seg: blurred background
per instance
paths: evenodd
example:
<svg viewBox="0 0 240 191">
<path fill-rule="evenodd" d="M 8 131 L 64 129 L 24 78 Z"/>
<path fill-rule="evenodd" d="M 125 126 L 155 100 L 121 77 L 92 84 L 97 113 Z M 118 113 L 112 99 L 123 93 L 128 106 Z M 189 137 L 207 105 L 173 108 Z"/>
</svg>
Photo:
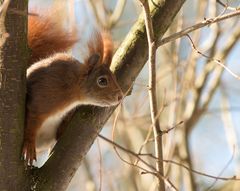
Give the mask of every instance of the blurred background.
<svg viewBox="0 0 240 191">
<path fill-rule="evenodd" d="M 158 102 L 160 125 L 163 130 L 174 128 L 164 135 L 164 159 L 178 162 L 179 164 L 168 162 L 164 163 L 166 177 L 181 191 L 205 191 L 209 190 L 218 191 L 240 191 L 240 181 L 224 181 L 194 173 L 182 167 L 182 165 L 200 172 L 218 177 L 231 177 L 235 175 L 240 178 L 240 156 L 239 152 L 240 118 L 240 105 L 239 101 L 240 81 L 225 69 L 219 65 L 218 60 L 236 74 L 240 76 L 239 66 L 240 62 L 240 25 L 239 16 L 190 32 L 191 39 L 197 49 L 212 59 L 208 59 L 200 54 L 193 48 L 189 38 L 183 37 L 159 47 L 157 53 L 157 74 Z M 81 39 L 71 53 L 81 61 L 85 51 L 84 44 L 89 39 L 94 28 L 104 28 L 111 31 L 116 49 L 124 39 L 142 11 L 138 0 L 46 0 L 30 0 L 29 9 L 43 13 L 53 7 L 59 18 L 70 31 L 76 25 Z M 136 164 L 136 159 L 125 152 L 114 149 L 112 145 L 98 138 L 95 142 L 69 186 L 68 191 L 93 191 L 97 190 L 110 191 L 156 191 L 157 180 L 150 174 L 141 174 L 142 170 L 129 164 Z M 141 73 L 135 82 L 131 95 L 126 97 L 122 105 L 117 110 L 102 130 L 101 134 L 128 149 L 137 153 L 148 154 L 141 157 L 154 167 L 155 161 L 149 154 L 154 154 L 154 146 L 149 107 L 148 92 L 148 68 L 146 64 Z M 240 7 L 240 0 L 187 0 L 183 7 L 178 14 L 164 37 L 171 35 L 185 28 L 201 22 L 205 19 L 218 17 L 234 11 Z M 140 161 L 137 165 L 147 169 Z"/>
</svg>

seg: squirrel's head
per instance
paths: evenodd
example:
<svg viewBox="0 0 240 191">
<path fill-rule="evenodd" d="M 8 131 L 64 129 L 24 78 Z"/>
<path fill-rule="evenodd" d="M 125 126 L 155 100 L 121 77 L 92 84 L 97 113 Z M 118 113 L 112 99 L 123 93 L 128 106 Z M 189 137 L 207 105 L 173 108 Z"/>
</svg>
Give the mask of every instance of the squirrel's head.
<svg viewBox="0 0 240 191">
<path fill-rule="evenodd" d="M 122 99 L 123 98 L 123 94 L 121 89 L 117 82 L 115 77 L 109 68 L 110 63 L 102 63 L 102 61 L 101 57 L 97 54 L 93 54 L 85 63 L 87 68 L 87 77 L 84 79 L 86 80 L 84 84 L 85 88 L 83 89 L 88 90 L 84 93 L 88 98 L 90 104 L 100 106 L 110 106 L 118 104 Z"/>
</svg>

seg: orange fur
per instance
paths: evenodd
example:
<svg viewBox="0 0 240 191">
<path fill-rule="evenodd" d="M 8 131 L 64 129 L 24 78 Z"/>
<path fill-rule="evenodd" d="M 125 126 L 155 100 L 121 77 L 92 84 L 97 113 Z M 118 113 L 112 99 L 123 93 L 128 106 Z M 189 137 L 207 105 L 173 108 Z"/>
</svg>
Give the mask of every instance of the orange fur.
<svg viewBox="0 0 240 191">
<path fill-rule="evenodd" d="M 91 38 L 88 43 L 88 47 L 89 53 L 87 54 L 89 54 L 85 60 L 84 63 L 86 63 L 89 57 L 90 56 L 97 53 L 100 56 L 99 63 L 102 63 L 104 52 L 103 54 L 104 45 L 101 33 L 100 33 L 96 31 L 95 31 L 91 37 Z"/>
<path fill-rule="evenodd" d="M 52 17 L 37 15 L 30 15 L 28 19 L 28 44 L 31 50 L 31 57 L 29 65 L 30 65 L 39 60 L 48 57 L 53 54 L 55 53 L 67 51 L 69 49 L 78 41 L 77 32 L 74 28 L 72 32 L 65 31 L 62 26 L 57 22 L 50 18 Z"/>
<path fill-rule="evenodd" d="M 67 123 L 71 118 L 74 112 L 70 110 L 77 106 L 86 104 L 102 106 L 109 106 L 118 104 L 123 97 L 122 91 L 117 82 L 109 67 L 111 63 L 113 52 L 113 44 L 110 35 L 107 33 L 94 32 L 87 45 L 88 54 L 82 64 L 70 55 L 63 53 L 69 49 L 78 41 L 77 32 L 75 28 L 71 32 L 67 32 L 62 25 L 54 20 L 49 15 L 43 16 L 35 15 L 29 16 L 28 39 L 28 43 L 32 52 L 27 73 L 27 84 L 26 123 L 24 137 L 23 151 L 22 153 L 28 163 L 32 165 L 33 160 L 36 160 L 36 147 L 39 151 L 43 148 L 48 150 L 52 145 L 52 140 L 58 139 L 64 131 Z M 99 85 L 99 79 L 107 80 L 107 86 Z"/>
<path fill-rule="evenodd" d="M 110 65 L 112 60 L 113 52 L 114 48 L 113 43 L 111 36 L 108 32 L 102 32 L 101 35 L 102 35 L 104 51 L 103 56 L 103 62 L 107 64 L 109 67 Z"/>
</svg>

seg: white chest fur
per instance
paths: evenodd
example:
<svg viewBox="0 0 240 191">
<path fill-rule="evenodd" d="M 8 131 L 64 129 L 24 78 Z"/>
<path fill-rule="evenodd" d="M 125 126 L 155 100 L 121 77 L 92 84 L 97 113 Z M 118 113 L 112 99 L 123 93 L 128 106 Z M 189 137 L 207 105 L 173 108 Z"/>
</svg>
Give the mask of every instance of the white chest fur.
<svg viewBox="0 0 240 191">
<path fill-rule="evenodd" d="M 47 150 L 53 147 L 56 142 L 56 137 L 57 129 L 66 114 L 71 110 L 82 103 L 78 102 L 75 102 L 70 104 L 69 105 L 69 106 L 65 108 L 64 109 L 64 110 L 58 112 L 53 115 L 49 116 L 43 123 L 41 127 L 37 133 L 36 144 L 36 152 L 39 153 Z"/>
</svg>

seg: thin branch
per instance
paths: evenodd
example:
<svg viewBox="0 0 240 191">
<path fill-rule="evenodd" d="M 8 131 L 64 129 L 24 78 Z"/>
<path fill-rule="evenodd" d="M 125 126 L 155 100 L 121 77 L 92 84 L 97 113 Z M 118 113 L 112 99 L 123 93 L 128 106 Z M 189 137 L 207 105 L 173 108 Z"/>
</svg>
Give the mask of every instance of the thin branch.
<svg viewBox="0 0 240 191">
<path fill-rule="evenodd" d="M 161 160 L 163 159 L 163 152 L 162 133 L 160 127 L 159 119 L 157 117 L 156 118 L 158 109 L 157 110 L 157 105 L 156 84 L 156 45 L 155 38 L 152 21 L 150 14 L 149 4 L 147 0 L 140 0 L 143 10 L 145 21 L 146 30 L 148 43 L 149 52 L 148 53 L 149 59 L 148 57 L 149 67 L 149 93 L 150 109 L 152 122 L 153 126 L 155 149 L 155 154 L 160 160 L 156 161 L 156 168 L 159 173 L 163 176 L 164 176 L 164 169 L 163 164 Z M 158 181 L 158 190 L 161 191 L 165 191 L 165 186 L 163 180 L 164 179 L 159 178 Z"/>
<path fill-rule="evenodd" d="M 147 143 L 148 143 L 153 130 L 153 122 L 149 128 L 148 126 L 148 132 L 146 137 L 144 141 L 140 147 L 138 153 L 141 153 L 142 150 Z M 162 106 L 159 110 L 157 115 L 156 115 L 154 120 L 155 122 L 157 118 L 158 119 L 160 115 L 163 111 L 164 109 L 167 105 L 166 103 L 165 105 L 165 99 L 166 91 L 163 97 Z M 138 162 L 137 160 L 136 163 Z"/>
<path fill-rule="evenodd" d="M 187 34 L 196 30 L 212 24 L 215 23 L 240 15 L 240 10 L 237 10 L 231 13 L 225 14 L 219 17 L 210 18 L 200 22 L 181 31 L 169 36 L 162 39 L 157 42 L 157 46 L 161 46 L 169 42 L 173 41 L 186 35 Z"/>
<path fill-rule="evenodd" d="M 98 134 L 99 137 L 105 141 L 109 143 L 115 147 L 135 157 L 150 169 L 154 172 L 152 172 L 150 173 L 154 173 L 154 175 L 165 181 L 165 182 L 169 187 L 174 189 L 176 191 L 178 190 L 168 179 L 160 174 L 159 173 L 154 167 L 150 165 L 144 160 L 140 157 L 139 156 L 138 154 L 133 152 L 134 151 L 129 150 L 114 142 L 105 137 L 100 134 Z M 151 171 L 148 171 L 141 167 L 131 163 L 122 158 L 120 154 L 117 152 L 118 157 L 126 163 L 132 166 L 135 166 L 147 172 L 149 172 Z"/>
<path fill-rule="evenodd" d="M 212 98 L 217 88 L 217 86 L 220 82 L 221 77 L 224 70 L 224 68 L 222 67 L 215 67 L 214 73 L 215 71 L 215 75 L 214 77 L 210 83 L 209 87 L 210 87 L 208 92 L 210 92 L 204 97 L 202 105 L 202 107 L 196 112 L 203 113 L 204 109 L 205 111 Z M 221 60 L 225 60 L 227 56 L 228 56 L 230 51 L 237 43 L 240 37 L 240 31 L 238 27 L 236 30 L 237 31 L 234 31 L 229 40 L 226 44 L 225 48 L 223 49 L 221 55 L 220 53 L 219 57 Z"/>
<path fill-rule="evenodd" d="M 115 26 L 118 22 L 123 12 L 124 8 L 126 4 L 126 0 L 118 0 L 113 13 L 112 14 L 109 19 L 109 27 L 111 28 Z"/>
<path fill-rule="evenodd" d="M 7 11 L 9 4 L 11 0 L 4 0 L 4 1 L 0 7 L 0 13 L 1 19 L 4 19 L 5 17 L 5 15 Z"/>
<path fill-rule="evenodd" d="M 226 4 L 219 0 L 216 0 L 216 2 L 223 6 L 225 8 L 229 10 L 239 10 L 239 7 L 235 7 L 237 8 L 233 7 L 232 7 L 227 4 Z"/>
<path fill-rule="evenodd" d="M 98 24 L 100 24 L 101 27 L 105 27 L 106 25 L 106 24 L 102 17 L 101 16 L 100 14 L 99 16 L 99 11 L 97 10 L 96 1 L 92 0 L 89 0 L 89 2 L 92 8 L 94 16 L 95 17 Z M 102 8 L 101 6 L 101 10 L 105 10 Z M 103 12 L 102 14 L 104 14 Z"/>
<path fill-rule="evenodd" d="M 126 0 L 118 0 L 114 10 L 112 14 L 108 12 L 105 6 L 103 1 L 97 5 L 96 2 L 97 1 L 89 0 L 89 2 L 91 6 L 95 17 L 97 21 L 100 25 L 102 27 L 108 29 L 112 29 L 118 22 L 122 14 L 126 4 Z M 97 9 L 97 6 L 101 8 L 101 10 Z"/>
<path fill-rule="evenodd" d="M 228 166 L 229 168 L 229 166 L 232 162 L 234 158 L 235 150 L 236 149 L 234 149 L 231 157 L 224 167 L 220 172 L 218 176 L 218 177 L 222 175 L 227 168 Z M 215 179 L 213 183 L 206 189 L 206 191 L 210 191 L 215 185 L 219 179 Z"/>
<path fill-rule="evenodd" d="M 187 39 L 191 40 L 190 41 L 192 48 L 199 54 L 206 58 L 210 61 L 212 61 L 216 63 L 220 66 L 222 67 L 229 73 L 234 77 L 239 80 L 240 80 L 240 76 L 236 74 L 232 71 L 226 66 L 221 62 L 221 60 L 210 57 L 206 55 L 197 49 L 195 45 L 194 44 L 193 40 L 191 38 L 188 34 L 184 35 L 189 38 Z"/>
<path fill-rule="evenodd" d="M 142 150 L 147 143 L 155 141 L 153 140 L 155 139 L 150 139 L 151 134 L 152 132 L 152 128 L 149 128 L 149 130 L 146 137 L 144 141 L 140 147 L 138 153 L 141 154 Z M 162 130 L 162 133 L 163 135 L 168 133 L 173 130 L 185 122 L 183 121 L 181 121 L 179 122 L 173 126 L 168 128 L 164 130 Z M 138 162 L 137 160 L 136 163 Z"/>
<path fill-rule="evenodd" d="M 199 77 L 196 81 L 196 88 L 195 93 L 197 97 L 195 102 L 193 106 L 192 105 L 193 109 L 185 115 L 185 120 L 186 127 L 189 133 L 191 130 L 198 120 L 200 118 L 201 114 L 207 110 L 207 107 L 211 100 L 220 82 L 221 76 L 225 68 L 221 67 L 217 67 L 217 65 L 214 66 L 213 63 L 210 62 L 204 67 L 204 71 Z M 224 61 L 229 54 L 230 52 L 237 43 L 240 37 L 240 32 L 239 28 L 236 28 L 236 29 L 233 33 L 230 38 L 225 45 L 222 50 L 217 56 L 218 57 L 222 60 Z M 208 83 L 209 90 L 205 95 L 203 91 L 202 92 L 203 87 L 207 84 L 205 84 L 210 73 L 210 72 L 214 74 L 214 78 L 211 79 L 210 83 Z M 199 106 L 200 101 L 201 98 L 202 102 Z"/>
<path fill-rule="evenodd" d="M 152 166 L 148 164 L 145 160 L 140 157 L 141 156 L 147 156 L 152 158 L 156 160 L 160 160 L 158 158 L 151 154 L 138 154 L 116 143 L 103 136 L 100 134 L 98 134 L 99 137 L 105 141 L 111 144 L 115 147 L 119 149 L 124 152 L 129 154 L 136 158 L 152 170 L 153 172 L 158 173 L 156 169 Z M 211 175 L 206 173 L 202 172 L 192 169 L 185 165 L 175 161 L 171 160 L 165 160 L 164 158 L 163 162 L 173 164 L 181 167 L 187 170 L 188 171 L 195 173 L 195 174 L 203 176 L 209 178 L 221 180 L 226 181 L 234 180 L 236 181 L 240 181 L 240 178 L 237 178 L 235 175 L 231 177 L 224 177 Z M 131 163 L 130 163 L 128 164 L 135 165 Z M 165 179 L 166 181 L 166 178 Z"/>
<path fill-rule="evenodd" d="M 163 130 L 162 131 L 163 134 L 167 134 L 168 133 L 179 126 L 185 122 L 183 121 L 181 121 L 179 122 L 173 126 L 167 129 Z"/>
<path fill-rule="evenodd" d="M 174 164 L 182 167 L 189 171 L 193 172 L 193 173 L 206 177 L 216 179 L 218 180 L 229 181 L 231 180 L 240 181 L 240 178 L 237 178 L 235 175 L 231 177 L 225 177 L 215 176 L 201 172 L 190 168 L 182 164 L 175 161 L 169 160 L 164 160 L 164 162 Z"/>
<path fill-rule="evenodd" d="M 99 155 L 99 189 L 97 190 L 101 191 L 102 189 L 102 174 L 103 176 L 102 171 L 102 155 L 100 143 L 98 137 L 97 139 L 97 143 Z"/>
<path fill-rule="evenodd" d="M 4 0 L 4 1 L 0 7 L 0 25 L 2 25 L 2 27 L 0 37 L 1 38 L 0 43 L 0 47 L 2 47 L 6 41 L 9 36 L 10 36 L 8 32 L 6 31 L 5 26 L 5 18 L 7 10 L 9 11 L 8 7 L 10 3 L 10 0 Z M 0 80 L 0 86 L 1 88 L 1 83 L 2 83 Z"/>
</svg>

